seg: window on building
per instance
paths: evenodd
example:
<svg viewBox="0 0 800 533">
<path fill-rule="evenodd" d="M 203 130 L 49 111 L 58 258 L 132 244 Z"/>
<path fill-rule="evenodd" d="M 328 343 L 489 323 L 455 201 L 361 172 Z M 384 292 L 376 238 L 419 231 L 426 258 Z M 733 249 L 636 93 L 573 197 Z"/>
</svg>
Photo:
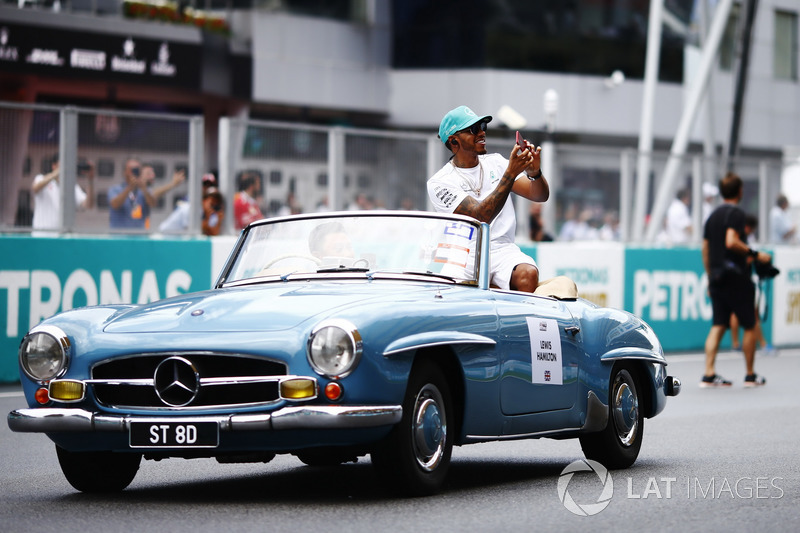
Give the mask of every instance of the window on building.
<svg viewBox="0 0 800 533">
<path fill-rule="evenodd" d="M 641 0 L 508 0 L 489 2 L 482 0 L 406 0 L 392 2 L 393 64 L 394 68 L 485 68 L 607 76 L 615 70 L 621 70 L 629 79 L 642 79 L 644 75 L 649 9 L 649 2 Z M 666 27 L 663 33 L 659 79 L 663 81 L 681 82 L 683 78 L 683 58 L 684 38 Z M 665 9 L 684 24 L 688 24 L 694 0 L 666 0 Z"/>
<path fill-rule="evenodd" d="M 738 52 L 738 30 L 741 7 L 739 3 L 733 3 L 720 45 L 719 58 L 719 68 L 724 71 L 732 71 Z"/>
<path fill-rule="evenodd" d="M 798 17 L 797 13 L 784 11 L 775 11 L 775 29 L 774 34 L 775 38 L 774 51 L 774 75 L 776 79 L 789 80 L 798 80 Z"/>
</svg>

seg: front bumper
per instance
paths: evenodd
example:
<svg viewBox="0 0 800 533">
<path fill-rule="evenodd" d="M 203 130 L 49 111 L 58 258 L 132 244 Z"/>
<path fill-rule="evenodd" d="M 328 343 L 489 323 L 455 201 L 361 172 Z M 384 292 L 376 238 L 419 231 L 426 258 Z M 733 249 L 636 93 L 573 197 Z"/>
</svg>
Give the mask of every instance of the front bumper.
<svg viewBox="0 0 800 533">
<path fill-rule="evenodd" d="M 8 427 L 15 432 L 53 433 L 60 432 L 124 432 L 130 430 L 130 422 L 137 421 L 156 423 L 176 422 L 187 423 L 208 421 L 218 423 L 220 431 L 254 431 L 310 429 L 354 429 L 375 427 L 396 424 L 402 418 L 402 406 L 301 406 L 285 407 L 271 413 L 196 416 L 145 416 L 113 415 L 68 408 L 30 408 L 15 410 L 8 414 Z"/>
</svg>

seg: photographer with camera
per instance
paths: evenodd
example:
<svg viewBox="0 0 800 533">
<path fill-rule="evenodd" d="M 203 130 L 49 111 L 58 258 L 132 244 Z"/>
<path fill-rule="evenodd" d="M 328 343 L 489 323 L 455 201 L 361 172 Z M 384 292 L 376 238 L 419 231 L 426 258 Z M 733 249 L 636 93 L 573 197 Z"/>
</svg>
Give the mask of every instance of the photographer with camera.
<svg viewBox="0 0 800 533">
<path fill-rule="evenodd" d="M 60 182 L 59 155 L 55 154 L 48 159 L 50 169 L 48 173 L 35 176 L 32 186 L 32 190 L 34 197 L 34 212 L 32 221 L 33 235 L 43 230 L 57 230 L 61 224 Z M 76 182 L 75 187 L 75 198 L 76 208 L 80 210 L 90 209 L 93 205 L 94 191 L 94 165 L 85 162 L 78 165 L 77 174 L 87 178 L 87 194 Z"/>
<path fill-rule="evenodd" d="M 125 162 L 124 173 L 124 183 L 116 185 L 109 189 L 108 193 L 109 207 L 109 220 L 111 228 L 135 228 L 144 229 L 149 218 L 150 209 L 156 202 L 147 188 L 147 179 L 142 173 L 142 164 L 137 158 L 130 158 Z"/>
<path fill-rule="evenodd" d="M 750 275 L 752 262 L 769 264 L 772 258 L 768 253 L 752 250 L 746 242 L 745 223 L 745 213 L 738 205 L 742 199 L 743 183 L 739 176 L 730 172 L 719 181 L 719 190 L 724 202 L 712 212 L 705 224 L 702 251 L 703 264 L 708 277 L 709 294 L 712 305 L 712 325 L 705 343 L 706 362 L 704 375 L 700 383 L 700 387 L 728 387 L 733 384 L 715 373 L 715 362 L 720 342 L 730 323 L 731 314 L 735 314 L 744 331 L 742 342 L 746 369 L 744 387 L 764 386 L 766 379 L 754 372 L 756 336 L 755 287 Z"/>
</svg>

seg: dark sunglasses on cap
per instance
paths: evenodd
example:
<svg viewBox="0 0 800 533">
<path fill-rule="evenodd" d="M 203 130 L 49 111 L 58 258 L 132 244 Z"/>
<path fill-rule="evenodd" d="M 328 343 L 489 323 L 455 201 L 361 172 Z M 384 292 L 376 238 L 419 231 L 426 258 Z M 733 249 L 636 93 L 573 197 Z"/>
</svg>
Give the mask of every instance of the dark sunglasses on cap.
<svg viewBox="0 0 800 533">
<path fill-rule="evenodd" d="M 487 131 L 487 122 L 482 121 L 473 124 L 467 128 L 459 131 L 458 133 L 464 132 L 468 132 L 473 135 L 477 135 L 481 131 Z"/>
</svg>

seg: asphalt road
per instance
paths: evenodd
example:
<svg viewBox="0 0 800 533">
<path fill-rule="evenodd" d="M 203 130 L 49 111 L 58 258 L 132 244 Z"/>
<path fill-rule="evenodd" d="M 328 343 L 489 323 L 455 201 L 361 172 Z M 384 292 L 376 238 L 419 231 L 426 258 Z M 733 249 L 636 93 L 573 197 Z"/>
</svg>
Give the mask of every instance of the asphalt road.
<svg viewBox="0 0 800 533">
<path fill-rule="evenodd" d="M 670 399 L 664 413 L 647 422 L 643 447 L 637 463 L 628 470 L 612 472 L 613 492 L 589 471 L 561 477 L 564 468 L 583 457 L 577 441 L 532 440 L 473 445 L 455 449 L 448 487 L 438 496 L 415 499 L 395 498 L 382 488 L 367 459 L 337 468 L 310 468 L 290 456 L 280 456 L 267 465 L 221 465 L 212 460 L 144 461 L 136 479 L 126 491 L 109 497 L 76 493 L 61 475 L 52 443 L 42 435 L 12 433 L 5 423 L 0 424 L 0 531 L 162 532 L 255 531 L 499 531 L 797 531 L 800 514 L 800 401 L 800 350 L 786 350 L 776 357 L 759 358 L 756 369 L 769 379 L 766 387 L 755 389 L 742 388 L 744 370 L 741 354 L 720 354 L 718 372 L 734 381 L 734 387 L 724 390 L 698 388 L 703 366 L 702 355 L 670 355 L 670 373 L 683 379 L 682 395 Z M 16 386 L 0 386 L 0 412 L 5 413 L 24 404 Z M 561 493 L 574 510 L 589 509 L 589 516 L 573 515 L 558 493 L 559 478 L 564 488 Z"/>
</svg>

